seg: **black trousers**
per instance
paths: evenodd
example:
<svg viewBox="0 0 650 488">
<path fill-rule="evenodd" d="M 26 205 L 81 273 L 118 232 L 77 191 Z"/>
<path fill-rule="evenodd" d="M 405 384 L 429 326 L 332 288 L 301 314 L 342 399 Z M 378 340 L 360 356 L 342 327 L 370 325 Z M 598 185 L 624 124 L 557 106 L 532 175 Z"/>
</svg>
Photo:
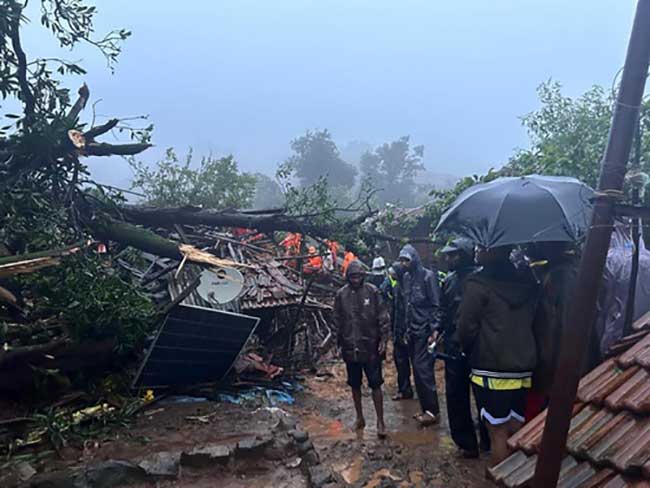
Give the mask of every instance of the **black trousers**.
<svg viewBox="0 0 650 488">
<path fill-rule="evenodd" d="M 428 338 L 426 335 L 422 337 L 410 336 L 408 346 L 410 359 L 413 366 L 415 385 L 419 401 L 423 412 L 428 411 L 436 415 L 439 415 L 439 405 L 436 387 L 434 369 L 434 356 L 427 351 L 428 343 Z"/>
<path fill-rule="evenodd" d="M 470 392 L 471 388 L 470 375 L 471 369 L 466 358 L 461 356 L 459 351 L 452 343 L 447 343 L 447 353 L 458 358 L 458 360 L 446 360 L 445 365 L 445 375 L 447 410 L 451 436 L 456 445 L 463 450 L 472 451 L 477 451 L 478 447 L 475 426 L 472 416 Z M 481 446 L 484 450 L 489 450 L 489 435 L 483 422 L 479 420 L 479 431 Z"/>
<path fill-rule="evenodd" d="M 411 365 L 408 346 L 398 340 L 394 340 L 393 357 L 397 372 L 398 392 L 404 396 L 413 396 L 413 391 L 411 383 Z"/>
</svg>

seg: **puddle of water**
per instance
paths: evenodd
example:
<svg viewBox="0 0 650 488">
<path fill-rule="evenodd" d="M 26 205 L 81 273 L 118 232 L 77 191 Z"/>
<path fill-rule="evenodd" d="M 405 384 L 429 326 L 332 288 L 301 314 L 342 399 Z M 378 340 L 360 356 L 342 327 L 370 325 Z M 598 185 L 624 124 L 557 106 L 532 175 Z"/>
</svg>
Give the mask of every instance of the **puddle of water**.
<svg viewBox="0 0 650 488">
<path fill-rule="evenodd" d="M 334 441 L 339 440 L 350 440 L 355 438 L 355 434 L 350 430 L 346 426 L 341 420 L 322 417 L 317 415 L 311 415 L 302 419 L 301 424 L 303 429 L 309 432 L 312 438 L 323 438 Z"/>
<path fill-rule="evenodd" d="M 423 430 L 409 431 L 389 431 L 388 438 L 404 446 L 416 446 L 428 444 L 435 445 L 438 441 L 438 436 L 433 430 L 427 429 L 421 429 Z"/>
</svg>

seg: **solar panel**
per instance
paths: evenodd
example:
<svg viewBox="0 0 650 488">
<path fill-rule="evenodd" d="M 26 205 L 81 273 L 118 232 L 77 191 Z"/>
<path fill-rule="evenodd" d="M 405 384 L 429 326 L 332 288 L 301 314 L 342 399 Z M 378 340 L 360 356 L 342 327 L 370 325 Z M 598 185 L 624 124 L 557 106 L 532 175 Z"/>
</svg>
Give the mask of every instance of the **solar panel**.
<svg viewBox="0 0 650 488">
<path fill-rule="evenodd" d="M 156 387 L 190 385 L 220 381 L 225 377 L 259 322 L 259 318 L 231 312 L 182 304 L 175 307 L 165 319 L 149 349 L 134 381 L 134 387 Z"/>
</svg>

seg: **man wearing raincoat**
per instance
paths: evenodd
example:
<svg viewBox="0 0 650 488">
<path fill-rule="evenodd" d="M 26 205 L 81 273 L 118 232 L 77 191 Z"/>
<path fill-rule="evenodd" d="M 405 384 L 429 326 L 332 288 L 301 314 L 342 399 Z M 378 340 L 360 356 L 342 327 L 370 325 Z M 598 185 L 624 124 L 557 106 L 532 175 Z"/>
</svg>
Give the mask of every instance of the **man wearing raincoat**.
<svg viewBox="0 0 650 488">
<path fill-rule="evenodd" d="M 414 395 L 411 383 L 411 367 L 408 344 L 406 340 L 406 319 L 404 311 L 404 304 L 401 284 L 405 270 L 402 265 L 398 263 L 394 263 L 389 269 L 387 277 L 382 285 L 381 289 L 386 301 L 391 304 L 391 320 L 393 339 L 393 358 L 397 373 L 397 383 L 398 391 L 392 398 L 393 401 L 407 400 L 412 399 Z"/>
<path fill-rule="evenodd" d="M 405 269 L 403 280 L 403 296 L 406 321 L 406 339 L 414 372 L 415 385 L 422 412 L 416 419 L 424 427 L 438 422 L 439 408 L 434 371 L 434 357 L 428 350 L 428 345 L 435 341 L 440 325 L 440 289 L 437 274 L 423 266 L 419 254 L 413 246 L 408 244 L 400 251 L 399 260 Z"/>
<path fill-rule="evenodd" d="M 346 278 L 348 283 L 337 292 L 334 305 L 334 320 L 338 343 L 347 370 L 348 384 L 351 388 L 356 414 L 355 428 L 361 430 L 366 426 L 362 408 L 362 398 L 361 394 L 362 376 L 365 374 L 372 396 L 377 418 L 377 435 L 382 438 L 386 436 L 383 413 L 383 395 L 381 387 L 383 383 L 382 362 L 385 355 L 387 337 L 389 332 L 390 320 L 388 310 L 379 289 L 372 284 L 364 282 L 365 272 L 359 260 L 353 260 L 347 267 Z"/>
<path fill-rule="evenodd" d="M 479 445 L 471 409 L 471 399 L 470 368 L 467 358 L 462 352 L 456 336 L 456 322 L 457 312 L 462 300 L 465 281 L 479 270 L 474 261 L 474 245 L 472 241 L 466 238 L 457 238 L 452 241 L 440 251 L 445 258 L 449 272 L 447 273 L 442 285 L 441 305 L 442 311 L 442 332 L 444 336 L 444 346 L 446 354 L 451 357 L 445 362 L 445 391 L 447 403 L 447 411 L 451 436 L 465 458 L 479 458 Z M 481 446 L 485 450 L 489 450 L 489 437 L 482 421 L 480 427 Z"/>
</svg>

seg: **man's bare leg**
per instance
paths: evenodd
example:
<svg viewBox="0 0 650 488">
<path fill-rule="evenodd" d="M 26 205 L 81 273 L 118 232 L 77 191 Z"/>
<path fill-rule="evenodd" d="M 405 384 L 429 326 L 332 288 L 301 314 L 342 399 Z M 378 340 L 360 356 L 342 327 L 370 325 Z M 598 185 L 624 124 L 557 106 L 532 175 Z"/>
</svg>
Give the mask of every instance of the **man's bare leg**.
<svg viewBox="0 0 650 488">
<path fill-rule="evenodd" d="M 354 426 L 355 430 L 360 430 L 365 428 L 365 420 L 363 415 L 362 398 L 361 388 L 352 388 L 352 393 L 356 415 L 356 420 Z"/>
<path fill-rule="evenodd" d="M 509 437 L 513 435 L 519 430 L 521 429 L 524 424 L 524 423 L 519 421 L 519 420 L 512 418 L 511 418 L 509 422 L 507 424 Z"/>
<path fill-rule="evenodd" d="M 504 424 L 496 425 L 491 425 L 488 421 L 487 426 L 491 443 L 491 458 L 490 465 L 491 467 L 495 466 L 508 457 L 510 453 L 509 449 L 507 446 L 507 440 L 510 436 L 509 422 Z"/>
<path fill-rule="evenodd" d="M 383 438 L 386 436 L 384 420 L 383 407 L 383 393 L 381 387 L 379 387 L 372 390 L 372 397 L 376 413 L 377 421 L 377 433 L 378 437 Z"/>
</svg>

